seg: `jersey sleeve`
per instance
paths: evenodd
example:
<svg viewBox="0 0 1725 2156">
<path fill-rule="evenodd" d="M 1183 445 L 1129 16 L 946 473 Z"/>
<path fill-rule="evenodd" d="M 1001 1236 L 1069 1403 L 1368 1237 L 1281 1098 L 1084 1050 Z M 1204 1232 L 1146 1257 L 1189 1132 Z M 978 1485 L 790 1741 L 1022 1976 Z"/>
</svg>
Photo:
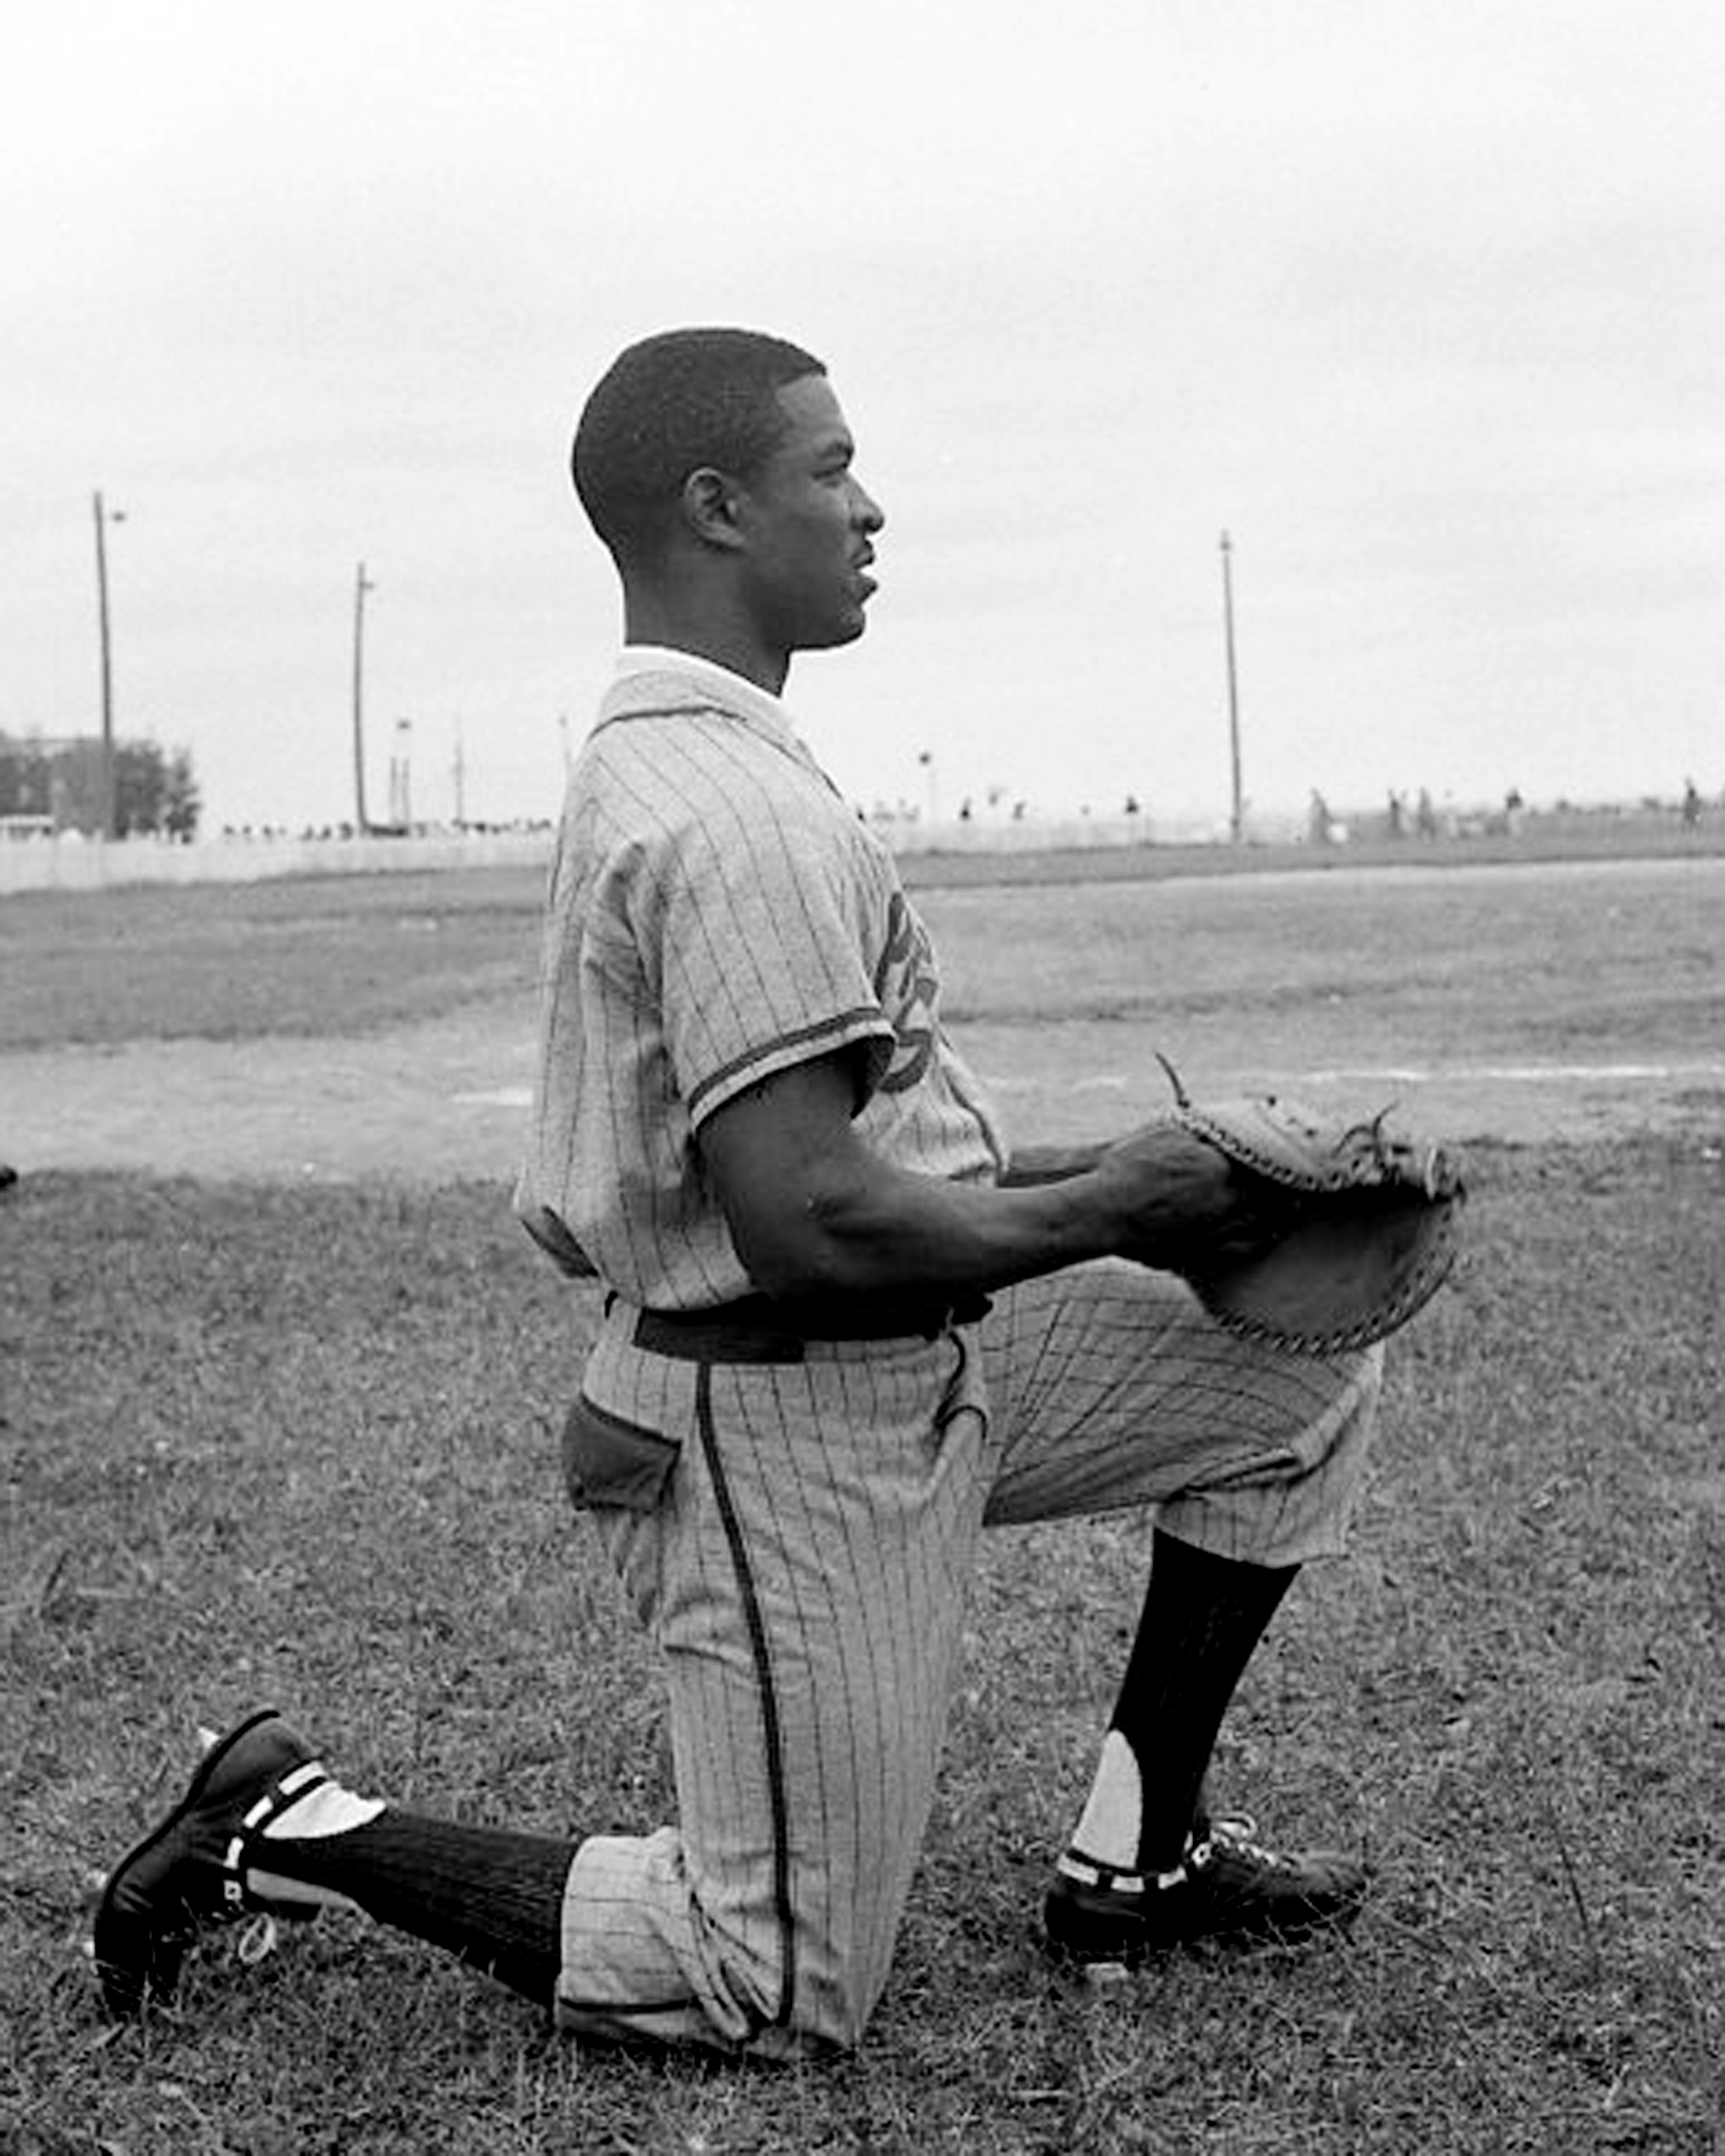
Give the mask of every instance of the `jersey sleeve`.
<svg viewBox="0 0 1725 2156">
<path fill-rule="evenodd" d="M 721 815 L 679 832 L 659 867 L 636 937 L 650 971 L 655 967 L 666 1053 L 692 1129 L 741 1091 L 778 1071 L 839 1050 L 860 1046 L 865 1053 L 864 1098 L 871 1094 L 891 1062 L 896 1034 L 875 991 L 874 950 L 886 913 L 872 889 L 868 862 L 850 840 L 840 805 L 768 793 L 725 830 Z"/>
</svg>

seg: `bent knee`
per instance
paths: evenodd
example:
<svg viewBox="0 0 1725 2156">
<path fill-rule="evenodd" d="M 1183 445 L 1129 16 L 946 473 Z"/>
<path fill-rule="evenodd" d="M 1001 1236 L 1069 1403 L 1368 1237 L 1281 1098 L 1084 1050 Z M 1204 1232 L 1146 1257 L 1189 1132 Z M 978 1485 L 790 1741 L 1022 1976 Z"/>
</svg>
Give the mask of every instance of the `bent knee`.
<svg viewBox="0 0 1725 2156">
<path fill-rule="evenodd" d="M 752 1943 L 739 1952 L 734 1943 L 715 1956 L 717 1984 L 746 2050 L 769 2057 L 799 2056 L 854 2051 L 860 2043 L 885 1986 L 888 1962 L 881 1954 L 860 1953 L 816 1928 L 803 1923 L 781 1934 L 769 1951 Z"/>
</svg>

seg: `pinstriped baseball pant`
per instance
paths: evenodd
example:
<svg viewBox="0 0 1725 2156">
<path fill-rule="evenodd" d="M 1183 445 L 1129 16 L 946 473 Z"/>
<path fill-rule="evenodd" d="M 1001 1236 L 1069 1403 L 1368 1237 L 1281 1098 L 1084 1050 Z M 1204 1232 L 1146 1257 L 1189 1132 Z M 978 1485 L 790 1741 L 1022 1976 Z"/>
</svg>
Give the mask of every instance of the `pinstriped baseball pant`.
<svg viewBox="0 0 1725 2156">
<path fill-rule="evenodd" d="M 604 1438 L 599 1470 L 571 1476 L 665 1669 L 680 1822 L 644 1836 L 594 1836 L 580 1845 L 566 1890 L 558 2021 L 577 2033 L 685 2041 L 776 2057 L 855 2042 L 883 1987 L 930 1807 L 978 1536 L 983 1527 L 1153 1506 L 1163 1529 L 1231 1558 L 1281 1567 L 1341 1551 L 1376 1404 L 1379 1352 L 1322 1359 L 1284 1354 L 1224 1334 L 1173 1277 L 1105 1260 L 1000 1291 L 983 1322 L 936 1340 L 814 1343 L 796 1363 L 691 1363 L 635 1348 L 629 1305 L 608 1311 L 583 1379 L 583 1414 Z"/>
</svg>

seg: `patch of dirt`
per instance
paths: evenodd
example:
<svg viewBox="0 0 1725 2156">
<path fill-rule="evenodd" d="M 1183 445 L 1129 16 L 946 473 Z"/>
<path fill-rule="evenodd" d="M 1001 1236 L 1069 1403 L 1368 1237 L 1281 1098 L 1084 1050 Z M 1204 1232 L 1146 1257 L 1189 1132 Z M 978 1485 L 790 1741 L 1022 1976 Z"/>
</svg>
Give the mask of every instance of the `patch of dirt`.
<svg viewBox="0 0 1725 2156">
<path fill-rule="evenodd" d="M 375 1177 L 418 1183 L 512 1178 L 522 1143 L 533 1062 L 532 1012 L 493 1004 L 361 1039 L 147 1042 L 108 1049 L 68 1048 L 0 1056 L 0 1159 L 21 1171 L 106 1168 L 241 1179 L 347 1181 Z M 1449 1063 L 1408 1071 L 1350 1060 L 1343 1042 L 1327 1067 L 1312 1068 L 1306 1042 L 1269 1040 L 1250 1063 L 1214 1047 L 1202 1063 L 1205 1091 L 1279 1091 L 1337 1111 L 1373 1112 L 1389 1100 L 1435 1137 L 1526 1144 L 1693 1130 L 1725 1134 L 1725 1065 L 1661 1060 L 1656 1046 L 1639 1043 L 1635 1061 L 1491 1068 Z M 1051 1141 L 1104 1136 L 1158 1113 L 1168 1100 L 1148 1028 L 1071 1023 L 964 1029 L 960 1043 L 1019 1133 Z"/>
<path fill-rule="evenodd" d="M 532 1071 L 531 1021 L 487 1007 L 359 1039 L 143 1042 L 109 1049 L 64 1048 L 0 1057 L 0 1156 L 22 1171 L 104 1168 L 237 1179 L 346 1181 L 376 1177 L 421 1183 L 511 1178 L 525 1128 L 524 1099 Z"/>
</svg>

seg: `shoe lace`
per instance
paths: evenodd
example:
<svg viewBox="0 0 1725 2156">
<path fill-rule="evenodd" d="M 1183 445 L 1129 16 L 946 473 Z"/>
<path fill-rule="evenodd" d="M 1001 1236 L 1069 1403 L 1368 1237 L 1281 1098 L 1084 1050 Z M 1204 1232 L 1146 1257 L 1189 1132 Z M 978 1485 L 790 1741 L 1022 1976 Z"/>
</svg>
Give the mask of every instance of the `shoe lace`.
<svg viewBox="0 0 1725 2156">
<path fill-rule="evenodd" d="M 280 1942 L 279 1929 L 273 1917 L 266 1910 L 254 1913 L 243 1927 L 236 1943 L 235 1953 L 244 1966 L 254 1967 L 264 1961 L 275 1950 Z"/>
<path fill-rule="evenodd" d="M 1291 1873 L 1300 1870 L 1296 1859 L 1258 1840 L 1257 1822 L 1251 1815 L 1243 1814 L 1216 1817 L 1209 1821 L 1204 1837 L 1197 1842 L 1185 1860 L 1189 1866 L 1202 1870 L 1224 1856 L 1235 1856 L 1270 1870 Z"/>
</svg>

